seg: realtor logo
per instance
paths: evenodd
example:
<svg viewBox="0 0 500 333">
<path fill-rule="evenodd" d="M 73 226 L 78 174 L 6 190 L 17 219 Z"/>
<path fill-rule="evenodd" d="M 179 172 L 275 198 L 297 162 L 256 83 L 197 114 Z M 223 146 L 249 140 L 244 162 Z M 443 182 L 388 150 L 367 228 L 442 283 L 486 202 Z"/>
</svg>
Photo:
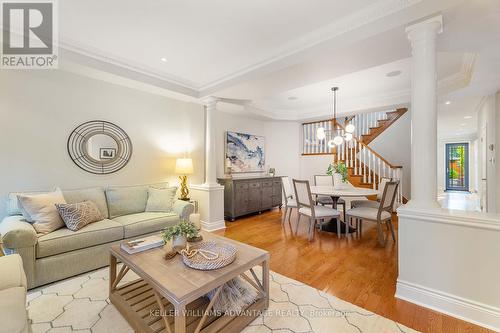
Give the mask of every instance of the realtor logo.
<svg viewBox="0 0 500 333">
<path fill-rule="evenodd" d="M 56 40 L 57 35 L 56 8 L 55 0 L 33 0 L 26 2 L 15 0 L 0 0 L 1 8 L 2 45 L 0 67 L 4 69 L 44 69 L 57 68 L 58 62 L 58 58 Z"/>
</svg>

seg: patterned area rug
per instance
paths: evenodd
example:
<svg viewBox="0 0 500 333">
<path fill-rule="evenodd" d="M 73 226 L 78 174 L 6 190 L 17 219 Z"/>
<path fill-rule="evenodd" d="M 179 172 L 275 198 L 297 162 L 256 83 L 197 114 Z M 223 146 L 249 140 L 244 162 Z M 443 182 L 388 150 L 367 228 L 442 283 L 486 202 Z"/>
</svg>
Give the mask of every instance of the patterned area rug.
<svg viewBox="0 0 500 333">
<path fill-rule="evenodd" d="M 398 323 L 370 312 L 294 280 L 271 271 L 270 292 L 270 306 L 267 312 L 259 317 L 245 329 L 243 333 L 269 332 L 288 333 L 311 332 L 340 333 L 397 332 L 417 332 Z M 133 330 L 108 299 L 108 267 L 32 290 L 28 294 L 28 307 L 33 333 L 45 332 L 56 333 L 76 332 L 81 333 L 132 333 Z M 129 270 L 122 283 L 138 279 L 135 274 Z"/>
</svg>

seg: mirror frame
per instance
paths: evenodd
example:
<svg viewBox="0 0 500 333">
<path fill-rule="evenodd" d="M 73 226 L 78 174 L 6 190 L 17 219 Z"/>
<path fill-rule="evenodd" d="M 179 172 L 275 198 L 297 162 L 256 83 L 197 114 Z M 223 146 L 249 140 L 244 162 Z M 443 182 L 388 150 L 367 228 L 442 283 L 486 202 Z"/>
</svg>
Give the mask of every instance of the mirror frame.
<svg viewBox="0 0 500 333">
<path fill-rule="evenodd" d="M 68 139 L 67 146 L 68 153 L 73 162 L 84 171 L 95 174 L 109 174 L 117 172 L 127 165 L 131 158 L 133 149 L 131 140 L 125 131 L 118 126 L 110 122 L 101 120 L 95 120 L 86 122 L 80 125 L 73 130 Z M 117 145 L 116 156 L 112 159 L 103 161 L 97 160 L 88 154 L 87 146 L 88 140 L 97 134 L 101 134 L 109 136 L 114 139 Z"/>
</svg>

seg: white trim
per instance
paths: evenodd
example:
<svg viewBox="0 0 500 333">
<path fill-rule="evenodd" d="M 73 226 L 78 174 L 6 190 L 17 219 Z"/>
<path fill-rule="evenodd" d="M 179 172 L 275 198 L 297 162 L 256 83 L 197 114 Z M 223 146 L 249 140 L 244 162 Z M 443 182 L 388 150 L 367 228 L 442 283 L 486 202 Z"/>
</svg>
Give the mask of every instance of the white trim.
<svg viewBox="0 0 500 333">
<path fill-rule="evenodd" d="M 500 308 L 494 307 L 457 296 L 398 279 L 397 284 L 395 297 L 418 305 L 432 309 L 437 311 L 487 328 L 495 331 L 500 332 Z"/>
<path fill-rule="evenodd" d="M 479 212 L 472 212 L 453 210 L 434 208 L 415 208 L 404 205 L 397 209 L 397 214 L 399 218 L 407 218 L 424 222 L 446 224 L 454 225 L 473 228 L 500 231 L 500 216 L 497 214 L 490 214 Z"/>
<path fill-rule="evenodd" d="M 226 228 L 224 220 L 220 220 L 218 221 L 212 222 L 200 221 L 202 229 L 202 230 L 206 231 L 211 232 L 218 230 L 221 230 Z"/>
</svg>

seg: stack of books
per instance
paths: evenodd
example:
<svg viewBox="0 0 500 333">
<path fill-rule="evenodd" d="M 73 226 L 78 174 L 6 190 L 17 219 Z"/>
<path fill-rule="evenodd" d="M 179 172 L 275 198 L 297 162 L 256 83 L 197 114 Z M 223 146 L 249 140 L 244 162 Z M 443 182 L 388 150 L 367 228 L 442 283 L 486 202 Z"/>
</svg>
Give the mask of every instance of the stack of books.
<svg viewBox="0 0 500 333">
<path fill-rule="evenodd" d="M 121 249 L 129 254 L 133 254 L 151 249 L 158 247 L 164 246 L 164 240 L 158 235 L 150 236 L 121 243 Z"/>
</svg>

